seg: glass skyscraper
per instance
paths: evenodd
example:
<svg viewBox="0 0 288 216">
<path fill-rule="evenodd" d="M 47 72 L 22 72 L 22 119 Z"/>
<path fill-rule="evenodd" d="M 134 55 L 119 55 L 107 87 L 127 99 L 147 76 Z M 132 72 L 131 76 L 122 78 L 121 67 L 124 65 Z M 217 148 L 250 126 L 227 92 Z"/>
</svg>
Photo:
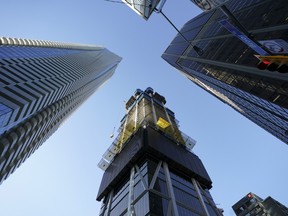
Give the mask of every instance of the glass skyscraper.
<svg viewBox="0 0 288 216">
<path fill-rule="evenodd" d="M 182 73 L 193 82 L 228 105 L 287 144 L 288 144 L 288 73 L 273 72 L 266 70 L 261 70 L 257 68 L 258 59 L 254 56 L 256 52 L 249 43 L 244 43 L 243 39 L 247 38 L 233 21 L 233 20 L 226 17 L 220 9 L 216 9 L 206 13 L 202 13 L 185 24 L 180 31 L 190 43 L 188 43 L 179 33 L 173 40 L 162 56 L 162 58 Z M 269 50 L 276 55 L 288 55 L 288 20 L 287 16 L 288 12 L 287 0 L 230 0 L 225 5 L 234 15 L 249 33 L 252 38 L 263 45 L 269 43 L 277 44 L 282 47 L 282 50 L 275 51 Z M 203 51 L 203 55 L 199 56 L 192 47 L 196 46 Z M 225 24 L 229 23 L 231 32 L 223 24 L 223 19 Z M 231 31 L 237 32 L 238 35 L 232 34 Z"/>
<path fill-rule="evenodd" d="M 105 48 L 100 46 L 63 43 L 2 37 L 0 40 L 0 184 L 13 172 L 53 133 L 57 130 L 61 123 L 104 83 L 112 76 L 121 58 Z"/>
<path fill-rule="evenodd" d="M 114 216 L 130 215 L 173 216 L 222 215 L 222 213 L 216 206 L 210 194 L 209 190 L 212 186 L 212 182 L 202 162 L 191 150 L 197 142 L 179 130 L 178 123 L 173 112 L 165 106 L 166 102 L 165 97 L 157 93 L 152 88 L 148 88 L 144 91 L 137 89 L 134 95 L 130 97 L 126 104 L 127 113 L 121 121 L 121 125 L 119 129 L 119 134 L 112 144 L 104 154 L 98 166 L 105 170 L 97 197 L 98 202 L 102 200 L 102 206 L 100 212 L 101 216 L 107 215 Z"/>
</svg>

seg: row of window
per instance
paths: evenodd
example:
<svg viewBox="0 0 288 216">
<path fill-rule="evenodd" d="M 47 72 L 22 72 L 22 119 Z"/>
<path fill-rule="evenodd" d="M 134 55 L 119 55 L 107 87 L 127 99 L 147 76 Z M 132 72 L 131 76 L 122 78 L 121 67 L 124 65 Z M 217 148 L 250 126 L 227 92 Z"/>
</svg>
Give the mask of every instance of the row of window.
<svg viewBox="0 0 288 216">
<path fill-rule="evenodd" d="M 78 50 L 68 49 L 52 48 L 34 47 L 14 46 L 1 46 L 0 49 L 0 59 L 8 59 L 27 58 L 43 58 L 55 56 L 59 56 L 76 53 L 80 51 Z"/>
</svg>

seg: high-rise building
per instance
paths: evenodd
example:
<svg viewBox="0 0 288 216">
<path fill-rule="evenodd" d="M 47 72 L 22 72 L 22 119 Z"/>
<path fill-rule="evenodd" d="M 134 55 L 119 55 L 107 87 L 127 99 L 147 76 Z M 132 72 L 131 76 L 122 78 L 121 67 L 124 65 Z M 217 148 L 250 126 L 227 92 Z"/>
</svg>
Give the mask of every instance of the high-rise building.
<svg viewBox="0 0 288 216">
<path fill-rule="evenodd" d="M 149 87 L 144 91 L 137 89 L 134 95 L 130 97 L 126 104 L 127 113 L 121 121 L 121 125 L 119 129 L 119 134 L 112 144 L 104 154 L 98 166 L 105 170 L 97 197 L 98 202 L 102 200 L 102 206 L 100 212 L 100 216 L 109 215 L 113 216 L 126 215 L 173 215 L 177 216 L 184 215 L 222 215 L 222 213 L 216 206 L 208 190 L 212 187 L 212 182 L 201 161 L 191 150 L 196 142 L 191 138 L 179 130 L 178 123 L 173 112 L 165 106 L 166 101 L 164 97 L 159 94 Z"/>
<path fill-rule="evenodd" d="M 263 47 L 254 45 L 255 41 L 260 43 L 276 55 L 288 55 L 288 33 L 287 20 L 288 9 L 286 0 L 230 0 L 224 5 L 230 10 L 245 29 L 249 32 L 250 36 L 245 35 L 241 30 L 240 26 L 227 17 L 219 8 L 208 12 L 202 13 L 185 24 L 180 31 L 181 33 L 176 36 L 161 57 L 182 73 L 193 82 L 228 105 L 287 144 L 288 142 L 288 74 L 257 69 L 257 65 L 259 61 L 254 55 Z M 193 46 L 197 46 L 198 50 L 204 51 L 198 55 Z M 282 48 L 278 50 L 270 48 L 273 45 Z M 248 39 L 251 35 L 253 39 Z M 185 36 L 185 40 L 181 35 Z"/>
<path fill-rule="evenodd" d="M 244 197 L 235 204 L 232 207 L 234 211 L 237 216 L 287 216 L 288 214 L 288 208 L 276 200 L 269 196 L 264 200 L 253 193 L 250 192 Z"/>
<path fill-rule="evenodd" d="M 75 44 L 33 40 L 9 38 L 2 37 L 0 40 L 0 184 L 4 180 L 16 169 L 53 133 L 57 130 L 60 124 L 106 81 L 112 76 L 121 58 L 111 52 L 105 48 L 100 46 Z"/>
</svg>

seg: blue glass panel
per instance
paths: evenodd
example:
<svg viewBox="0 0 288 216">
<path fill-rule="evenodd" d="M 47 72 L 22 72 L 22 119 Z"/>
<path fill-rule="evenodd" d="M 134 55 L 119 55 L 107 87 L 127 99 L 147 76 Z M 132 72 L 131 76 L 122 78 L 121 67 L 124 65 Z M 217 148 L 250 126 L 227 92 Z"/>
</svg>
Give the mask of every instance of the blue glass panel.
<svg viewBox="0 0 288 216">
<path fill-rule="evenodd" d="M 143 197 L 134 204 L 135 215 L 137 216 L 138 215 L 147 215 L 147 214 L 149 211 L 149 200 L 148 193 L 146 193 Z"/>
<path fill-rule="evenodd" d="M 12 114 L 12 112 L 13 110 L 9 107 L 1 103 L 0 104 L 0 127 L 3 127 L 7 125 L 9 121 Z"/>
<path fill-rule="evenodd" d="M 179 215 L 184 216 L 199 216 L 203 214 L 198 214 L 187 209 L 179 205 L 177 205 Z"/>
<path fill-rule="evenodd" d="M 168 211 L 167 213 L 168 207 L 168 203 L 169 203 L 167 199 L 160 197 L 160 196 L 153 193 L 151 193 L 149 194 L 150 202 L 150 213 L 151 215 L 164 216 L 168 215 Z"/>
</svg>

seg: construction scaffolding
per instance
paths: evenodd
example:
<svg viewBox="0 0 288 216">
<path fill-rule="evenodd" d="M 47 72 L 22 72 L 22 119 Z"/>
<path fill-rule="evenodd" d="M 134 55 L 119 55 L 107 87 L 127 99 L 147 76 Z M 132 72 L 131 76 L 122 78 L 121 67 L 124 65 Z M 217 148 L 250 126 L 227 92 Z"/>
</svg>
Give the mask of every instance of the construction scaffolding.
<svg viewBox="0 0 288 216">
<path fill-rule="evenodd" d="M 151 127 L 162 132 L 165 136 L 171 139 L 177 143 L 177 145 L 182 145 L 189 150 L 193 148 L 196 143 L 196 141 L 185 134 L 179 130 L 178 122 L 173 112 L 169 109 L 165 107 L 166 101 L 164 97 L 160 95 L 151 88 L 148 88 L 144 91 L 137 89 L 134 95 L 130 98 L 126 104 L 126 109 L 127 113 L 121 121 L 121 125 L 118 131 L 119 133 L 108 150 L 104 153 L 103 158 L 98 165 L 101 169 L 106 170 L 116 154 L 120 153 L 128 139 L 141 127 L 145 127 L 149 125 Z"/>
</svg>

